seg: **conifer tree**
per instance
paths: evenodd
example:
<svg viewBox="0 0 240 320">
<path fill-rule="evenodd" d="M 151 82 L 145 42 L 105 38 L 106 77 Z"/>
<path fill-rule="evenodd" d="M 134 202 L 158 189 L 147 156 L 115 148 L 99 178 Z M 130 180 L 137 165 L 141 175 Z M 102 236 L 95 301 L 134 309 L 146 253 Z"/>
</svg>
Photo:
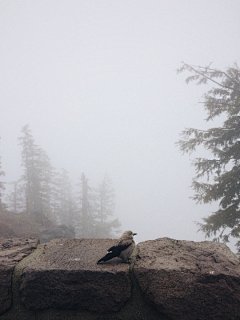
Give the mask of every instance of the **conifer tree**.
<svg viewBox="0 0 240 320">
<path fill-rule="evenodd" d="M 177 143 L 183 153 L 190 153 L 196 150 L 197 146 L 202 146 L 212 154 L 212 158 L 196 158 L 192 163 L 196 171 L 196 176 L 192 182 L 192 187 L 195 192 L 193 199 L 198 203 L 210 203 L 217 200 L 219 204 L 218 210 L 207 217 L 203 219 L 204 223 L 198 223 L 200 230 L 208 237 L 215 236 L 214 240 L 219 241 L 228 242 L 230 237 L 240 238 L 240 69 L 236 63 L 224 71 L 213 68 L 210 65 L 206 67 L 197 66 L 193 66 L 183 63 L 182 67 L 177 72 L 187 71 L 193 74 L 186 79 L 187 83 L 194 81 L 197 85 L 210 83 L 214 86 L 205 93 L 201 102 L 207 113 L 206 122 L 214 120 L 218 116 L 225 118 L 221 127 L 215 127 L 205 130 L 189 128 L 181 132 L 181 138 Z M 236 244 L 240 254 L 240 241 L 238 240 Z M 201 180 L 206 177 L 206 181 Z"/>
<path fill-rule="evenodd" d="M 98 238 L 110 238 L 114 237 L 114 229 L 117 234 L 121 225 L 118 219 L 110 220 L 114 214 L 115 206 L 115 193 L 113 188 L 111 179 L 106 175 L 103 180 L 95 190 L 95 206 L 94 204 L 95 212 L 94 216 L 95 220 L 95 236 Z"/>
<path fill-rule="evenodd" d="M 45 151 L 41 149 L 39 149 L 39 154 L 37 164 L 38 164 L 39 174 L 40 186 L 41 186 L 39 190 L 40 192 L 40 198 L 41 212 L 43 212 L 47 217 L 51 219 L 52 217 L 52 205 L 53 189 L 53 185 L 54 169 L 52 165 L 49 157 Z"/>
<path fill-rule="evenodd" d="M 23 173 L 22 180 L 24 184 L 25 196 L 25 209 L 29 215 L 34 212 L 51 217 L 51 197 L 52 193 L 51 186 L 51 182 L 53 174 L 53 168 L 49 158 L 45 151 L 37 145 L 35 143 L 31 130 L 29 129 L 29 125 L 25 125 L 22 130 L 22 137 L 18 138 L 20 142 L 22 149 L 22 159 Z"/>
<path fill-rule="evenodd" d="M 81 207 L 80 211 L 81 217 L 80 216 L 81 223 L 80 234 L 81 232 L 81 237 L 86 238 L 93 238 L 95 229 L 94 226 L 94 222 L 92 208 L 92 196 L 91 192 L 92 190 L 88 185 L 88 180 L 83 172 L 81 176 L 81 180 L 82 190 L 80 199 L 81 201 Z"/>
<path fill-rule="evenodd" d="M 115 205 L 114 201 L 115 195 L 110 178 L 106 175 L 102 181 L 97 188 L 90 188 L 86 177 L 83 172 L 81 179 L 82 185 L 80 217 L 81 227 L 80 236 L 84 238 L 110 238 L 114 237 L 119 231 L 120 223 L 118 219 L 111 220 L 111 218 L 114 214 Z"/>
<path fill-rule="evenodd" d="M 77 214 L 76 212 L 77 212 L 76 204 L 73 197 L 72 188 L 72 184 L 70 179 L 69 174 L 65 169 L 62 169 L 61 173 L 55 175 L 54 184 L 55 186 L 54 190 L 53 205 L 53 211 L 55 216 L 55 220 L 56 220 L 58 224 L 64 224 L 68 226 L 74 226 L 75 222 L 75 218 Z"/>
<path fill-rule="evenodd" d="M 15 213 L 17 213 L 24 210 L 25 206 L 24 201 L 24 191 L 23 186 L 21 183 L 21 179 L 17 180 L 19 181 L 14 181 L 9 183 L 13 188 L 13 189 L 7 196 L 8 201 L 7 206 L 9 210 Z"/>
<path fill-rule="evenodd" d="M 18 139 L 22 148 L 21 156 L 22 154 L 22 164 L 24 172 L 22 178 L 24 182 L 25 192 L 26 210 L 29 215 L 35 211 L 40 211 L 40 182 L 38 178 L 39 176 L 39 170 L 37 167 L 37 159 L 39 155 L 38 151 L 38 147 L 35 143 L 30 128 L 29 130 L 29 125 L 25 125 L 21 131 L 23 136 L 18 138 Z"/>
</svg>

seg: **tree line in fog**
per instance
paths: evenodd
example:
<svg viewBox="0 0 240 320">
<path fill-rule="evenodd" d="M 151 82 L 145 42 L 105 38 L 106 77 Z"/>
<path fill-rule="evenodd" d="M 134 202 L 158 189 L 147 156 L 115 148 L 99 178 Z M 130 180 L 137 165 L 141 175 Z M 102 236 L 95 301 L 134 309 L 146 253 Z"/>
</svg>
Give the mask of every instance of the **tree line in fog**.
<svg viewBox="0 0 240 320">
<path fill-rule="evenodd" d="M 34 214 L 38 214 L 48 218 L 59 225 L 61 224 L 74 227 L 76 237 L 93 238 L 105 238 L 112 237 L 119 232 L 120 224 L 119 220 L 113 218 L 115 207 L 115 195 L 111 180 L 108 175 L 105 175 L 102 181 L 95 187 L 89 186 L 87 177 L 82 173 L 77 186 L 74 186 L 67 171 L 63 169 L 59 172 L 54 168 L 48 155 L 41 147 L 36 144 L 28 124 L 22 128 L 21 135 L 18 139 L 21 147 L 21 153 L 23 172 L 21 177 L 16 181 L 10 183 L 11 187 L 7 189 L 4 180 L 5 173 L 1 167 L 1 157 L 0 160 L 0 209 L 18 213 L 25 212 L 29 215 Z"/>
</svg>

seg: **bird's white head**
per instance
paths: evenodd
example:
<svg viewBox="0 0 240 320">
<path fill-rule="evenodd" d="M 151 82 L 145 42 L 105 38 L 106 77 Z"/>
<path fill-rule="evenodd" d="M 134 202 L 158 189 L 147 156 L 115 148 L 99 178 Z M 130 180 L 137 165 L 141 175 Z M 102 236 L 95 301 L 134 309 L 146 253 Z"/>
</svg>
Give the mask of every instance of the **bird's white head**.
<svg viewBox="0 0 240 320">
<path fill-rule="evenodd" d="M 122 235 L 121 238 L 127 238 L 125 239 L 130 238 L 132 238 L 133 240 L 133 236 L 138 234 L 136 233 L 131 232 L 133 231 L 127 230 L 129 231 L 125 231 Z"/>
</svg>

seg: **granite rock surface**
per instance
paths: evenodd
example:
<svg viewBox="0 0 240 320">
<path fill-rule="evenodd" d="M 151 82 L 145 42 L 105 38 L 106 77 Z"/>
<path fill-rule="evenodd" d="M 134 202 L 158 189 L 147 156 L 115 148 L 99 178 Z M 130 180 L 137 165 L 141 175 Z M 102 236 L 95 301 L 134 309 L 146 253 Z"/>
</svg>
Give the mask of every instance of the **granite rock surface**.
<svg viewBox="0 0 240 320">
<path fill-rule="evenodd" d="M 228 247 L 223 244 L 207 241 L 202 242 L 184 241 L 179 241 L 168 238 L 161 238 L 155 240 L 143 242 L 138 244 L 138 258 L 134 266 L 134 273 L 141 288 L 148 302 L 154 306 L 161 312 L 173 319 L 184 320 L 215 320 L 224 319 L 233 320 L 240 319 L 240 272 L 239 261 L 235 254 L 232 253 Z"/>
<path fill-rule="evenodd" d="M 0 314 L 4 313 L 8 309 L 12 306 L 12 276 L 14 268 L 18 262 L 22 260 L 22 259 L 30 254 L 37 247 L 39 240 L 32 238 L 0 238 Z"/>
<path fill-rule="evenodd" d="M 96 263 L 116 241 L 109 239 L 55 239 L 44 245 L 44 249 L 37 259 L 29 264 L 24 270 L 21 281 L 20 290 L 21 300 L 27 308 L 34 310 L 49 308 L 76 309 L 92 311 L 98 313 L 118 311 L 131 296 L 131 282 L 129 274 L 129 265 L 121 262 L 119 259 L 112 260 L 108 263 L 96 265 Z"/>
</svg>

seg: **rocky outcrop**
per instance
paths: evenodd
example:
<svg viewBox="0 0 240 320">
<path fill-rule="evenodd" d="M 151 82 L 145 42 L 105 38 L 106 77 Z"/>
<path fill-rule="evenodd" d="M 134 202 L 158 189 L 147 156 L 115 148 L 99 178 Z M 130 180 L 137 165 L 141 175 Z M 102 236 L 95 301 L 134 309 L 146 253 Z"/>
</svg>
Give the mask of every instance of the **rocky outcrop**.
<svg viewBox="0 0 240 320">
<path fill-rule="evenodd" d="M 167 238 L 164 238 L 155 240 L 138 243 L 139 257 L 134 266 L 134 273 L 149 303 L 153 305 L 161 312 L 168 315 L 171 319 L 186 320 L 199 320 L 240 319 L 240 272 L 239 261 L 235 255 L 223 244 L 207 241 L 203 242 L 179 241 Z"/>
<path fill-rule="evenodd" d="M 11 306 L 11 297 L 6 292 L 11 293 L 11 278 L 13 269 L 15 264 L 13 280 L 14 285 L 13 306 L 9 311 L 0 316 L 0 320 L 17 320 L 22 319 L 29 320 L 60 319 L 109 320 L 164 320 L 168 319 L 189 320 L 240 320 L 240 267 L 238 258 L 223 244 L 206 241 L 202 242 L 180 241 L 164 238 L 139 243 L 135 249 L 132 260 L 131 265 L 125 264 L 118 258 L 112 259 L 106 263 L 97 265 L 96 262 L 105 254 L 106 250 L 114 244 L 115 240 L 105 239 L 55 239 L 46 244 L 40 244 L 34 252 L 18 263 L 24 255 L 28 254 L 37 244 L 36 240 L 29 241 L 9 239 L 2 243 L 3 252 L 1 269 L 6 273 L 0 279 L 0 290 L 6 289 L 0 292 L 0 303 L 2 312 Z M 3 266 L 7 264 L 7 260 L 12 269 L 5 272 Z M 18 254 L 14 253 L 10 250 L 18 246 Z"/>
<path fill-rule="evenodd" d="M 38 239 L 26 238 L 0 238 L 0 314 L 4 313 L 8 309 L 12 306 L 12 276 L 15 265 L 25 257 L 31 253 L 37 247 L 38 243 Z"/>
<path fill-rule="evenodd" d="M 131 293 L 131 284 L 128 264 L 111 262 L 110 264 L 97 265 L 96 262 L 106 251 L 110 247 L 114 244 L 114 240 L 83 239 L 65 240 L 53 240 L 44 246 L 44 250 L 23 272 L 20 290 L 22 302 L 30 309 L 37 310 L 52 307 L 57 308 L 90 310 L 98 313 L 118 311 L 130 297 Z"/>
</svg>

